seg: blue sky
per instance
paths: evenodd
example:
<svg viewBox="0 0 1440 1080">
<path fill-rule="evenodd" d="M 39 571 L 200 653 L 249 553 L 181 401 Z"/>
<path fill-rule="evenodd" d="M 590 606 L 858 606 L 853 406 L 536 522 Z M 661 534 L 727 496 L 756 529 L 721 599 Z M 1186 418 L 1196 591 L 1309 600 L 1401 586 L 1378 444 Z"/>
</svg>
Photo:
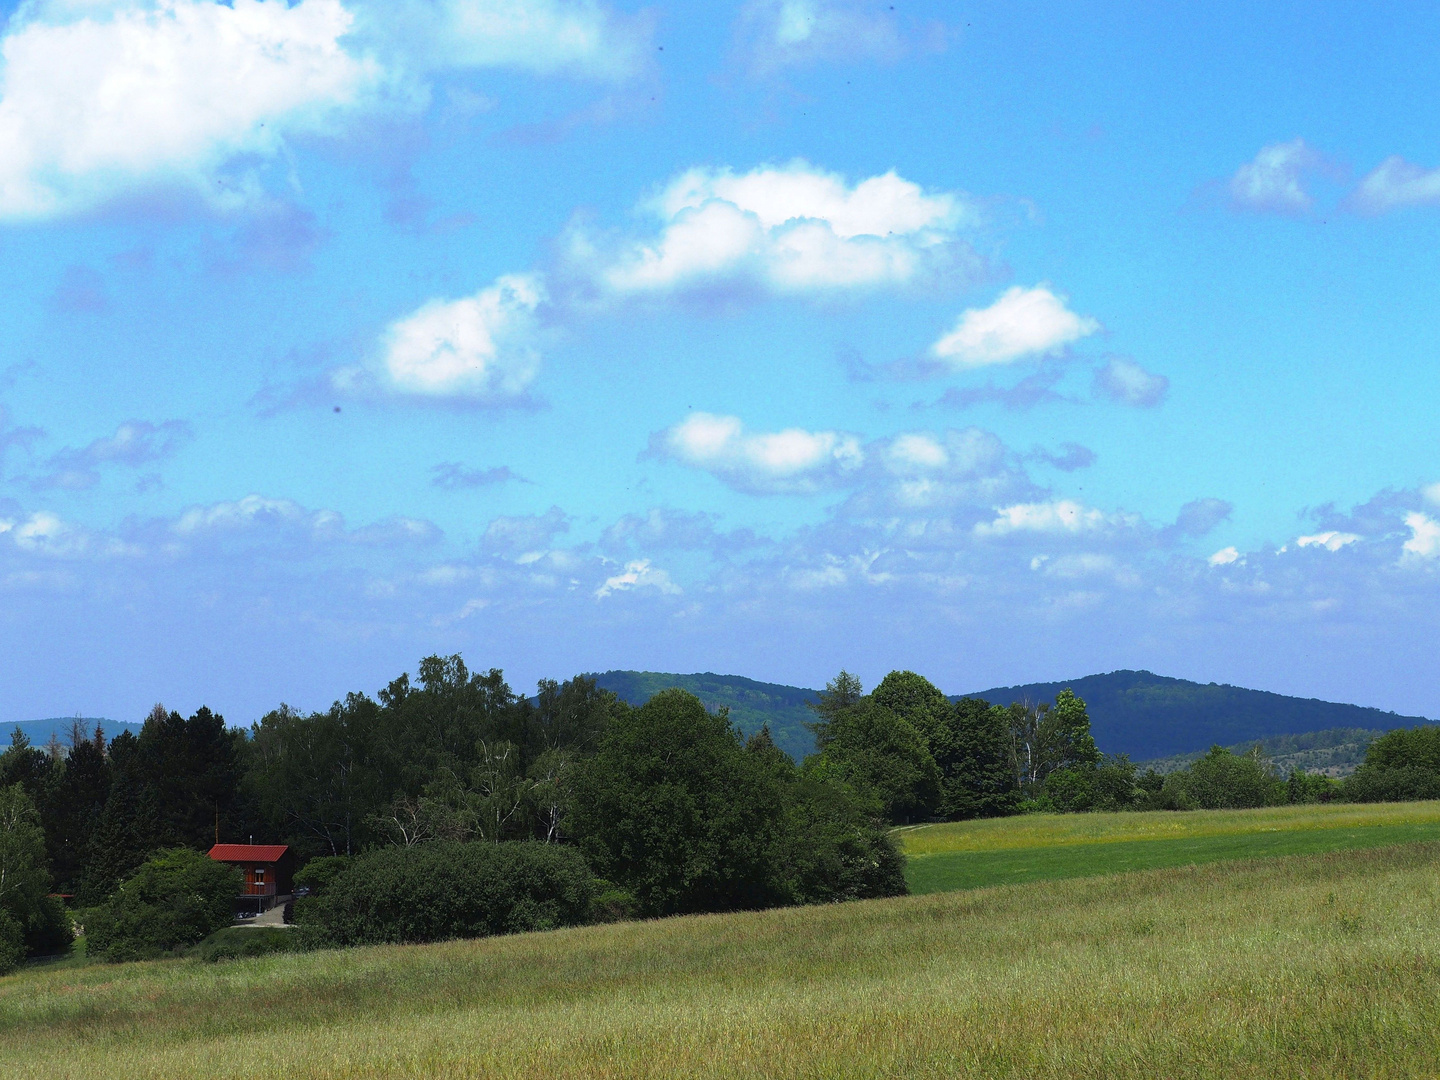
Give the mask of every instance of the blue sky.
<svg viewBox="0 0 1440 1080">
<path fill-rule="evenodd" d="M 1430 5 L 1107 5 L 752 0 L 643 6 L 585 0 L 155 0 L 44 0 L 10 7 L 0 48 L 0 638 L 8 720 L 75 712 L 138 719 L 154 700 L 247 722 L 282 700 L 307 708 L 381 684 L 432 651 L 505 668 L 514 685 L 610 667 L 720 671 L 816 686 L 844 665 L 872 683 L 893 666 L 921 670 L 950 692 L 1127 667 L 1440 715 L 1433 652 L 1440 596 L 1440 324 L 1433 315 L 1440 216 L 1440 14 Z"/>
</svg>

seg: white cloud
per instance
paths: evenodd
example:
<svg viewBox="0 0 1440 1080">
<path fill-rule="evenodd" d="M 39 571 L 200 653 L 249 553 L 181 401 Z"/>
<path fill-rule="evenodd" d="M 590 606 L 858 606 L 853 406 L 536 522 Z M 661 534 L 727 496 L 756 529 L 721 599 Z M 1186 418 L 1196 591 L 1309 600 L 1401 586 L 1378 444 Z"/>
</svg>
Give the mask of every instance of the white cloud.
<svg viewBox="0 0 1440 1080">
<path fill-rule="evenodd" d="M 1323 157 L 1300 138 L 1288 142 L 1271 144 L 1263 147 L 1252 161 L 1240 167 L 1229 182 L 1228 189 L 1234 204 L 1246 208 L 1291 213 L 1303 213 L 1311 208 L 1313 200 L 1302 184 L 1302 176 L 1325 163 Z"/>
<path fill-rule="evenodd" d="M 1229 546 L 1213 553 L 1206 561 L 1212 566 L 1220 566 L 1233 564 L 1241 559 L 1240 554 L 1235 546 Z"/>
<path fill-rule="evenodd" d="M 1054 354 L 1070 344 L 1099 330 L 1101 325 L 1092 318 L 1075 314 L 1066 307 L 1065 300 L 1043 285 L 1028 289 L 1018 286 L 1007 289 L 989 308 L 965 310 L 954 328 L 931 346 L 931 354 L 958 367 L 975 367 L 1007 363 L 1029 356 Z"/>
<path fill-rule="evenodd" d="M 701 412 L 658 434 L 652 442 L 653 451 L 688 465 L 706 470 L 739 489 L 760 493 L 803 493 L 818 490 L 859 469 L 865 462 L 864 452 L 857 437 L 834 431 L 811 432 L 797 427 L 771 433 L 747 433 L 741 420 L 733 416 L 720 416 Z"/>
<path fill-rule="evenodd" d="M 1169 379 L 1164 376 L 1151 373 L 1135 362 L 1121 357 L 1113 357 L 1103 366 L 1096 370 L 1093 389 L 1096 394 L 1116 402 L 1137 407 L 1152 407 L 1162 402 L 1169 387 Z"/>
<path fill-rule="evenodd" d="M 24 522 L 4 530 L 10 533 L 16 546 L 25 551 L 36 554 L 65 557 L 82 554 L 90 547 L 89 539 L 83 531 L 67 523 L 51 512 L 41 511 L 32 514 Z"/>
<path fill-rule="evenodd" d="M 764 166 L 739 175 L 728 169 L 693 168 L 677 177 L 643 208 L 660 221 L 660 233 L 647 239 L 630 239 L 608 246 L 577 229 L 569 237 L 569 260 L 605 293 L 616 296 L 679 292 L 723 285 L 747 284 L 781 294 L 863 287 L 896 286 L 926 282 L 973 266 L 976 257 L 957 238 L 957 230 L 974 216 L 962 197 L 951 193 L 930 194 L 891 171 L 849 187 L 844 178 L 798 161 L 784 167 Z"/>
<path fill-rule="evenodd" d="M 433 68 L 503 68 L 546 76 L 565 75 L 609 81 L 626 80 L 647 64 L 651 20 L 646 16 L 624 17 L 594 0 L 364 0 L 356 4 L 360 31 L 379 48 L 403 48 L 400 63 Z"/>
<path fill-rule="evenodd" d="M 534 275 L 506 275 L 471 297 L 452 301 L 433 300 L 409 316 L 392 324 L 387 332 L 384 365 L 390 386 L 398 392 L 433 397 L 461 397 L 496 402 L 517 398 L 526 390 L 539 368 L 540 356 L 535 344 L 536 331 L 535 312 L 545 297 L 542 283 Z"/>
<path fill-rule="evenodd" d="M 1426 170 L 1397 156 L 1391 156 L 1361 181 L 1351 196 L 1351 200 L 1358 209 L 1370 213 L 1380 213 L 1408 206 L 1440 202 L 1440 169 Z"/>
<path fill-rule="evenodd" d="M 1440 523 L 1421 512 L 1411 512 L 1406 515 L 1404 522 L 1410 528 L 1412 535 L 1403 545 L 1403 555 L 1429 559 L 1440 556 Z"/>
<path fill-rule="evenodd" d="M 1330 530 L 1314 535 L 1300 536 L 1295 541 L 1298 547 L 1320 547 L 1332 552 L 1336 551 L 1361 539 L 1358 534 Z"/>
<path fill-rule="evenodd" d="M 643 588 L 652 588 L 665 595 L 677 595 L 682 591 L 671 579 L 666 571 L 653 567 L 647 558 L 628 562 L 622 573 L 608 577 L 595 592 L 596 599 L 602 599 L 615 593 Z"/>
<path fill-rule="evenodd" d="M 1436 506 L 1440 506 L 1440 481 L 1422 488 L 1422 495 L 1425 500 Z"/>
<path fill-rule="evenodd" d="M 994 521 L 977 523 L 974 530 L 978 536 L 1000 536 L 1016 532 L 1059 533 L 1077 533 L 1099 529 L 1107 523 L 1105 515 L 1097 509 L 1087 508 L 1072 500 L 1060 500 L 1051 502 L 1018 504 L 997 509 Z"/>
<path fill-rule="evenodd" d="M 876 13 L 850 0 L 750 0 L 742 11 L 737 29 L 742 48 L 754 73 L 763 74 L 784 67 L 807 64 L 818 61 L 856 58 L 895 59 L 906 50 L 893 18 Z"/>
<path fill-rule="evenodd" d="M 349 55 L 340 44 L 353 19 L 338 0 L 235 0 L 233 6 L 202 0 L 159 0 L 152 4 L 41 4 L 23 9 L 0 44 L 4 59 L 4 95 L 0 102 L 0 216 L 36 219 L 91 208 L 120 192 L 155 183 L 179 184 L 222 206 L 247 201 L 256 193 L 243 177 L 227 185 L 216 174 L 236 155 L 273 155 L 288 132 L 325 128 L 335 108 L 351 105 L 375 85 L 380 73 L 372 62 Z"/>
<path fill-rule="evenodd" d="M 621 18 L 594 0 L 358 0 L 351 9 L 338 0 L 95 0 L 41 0 L 21 5 L 0 42 L 4 91 L 0 101 L 0 218 L 40 219 L 89 210 L 123 195 L 159 188 L 188 190 L 218 209 L 262 205 L 265 185 L 256 165 L 277 157 L 293 134 L 335 131 L 347 118 L 383 107 L 420 108 L 429 98 L 425 77 L 438 68 L 510 67 L 541 75 L 569 74 L 610 79 L 629 76 L 645 64 L 648 18 Z"/>
</svg>

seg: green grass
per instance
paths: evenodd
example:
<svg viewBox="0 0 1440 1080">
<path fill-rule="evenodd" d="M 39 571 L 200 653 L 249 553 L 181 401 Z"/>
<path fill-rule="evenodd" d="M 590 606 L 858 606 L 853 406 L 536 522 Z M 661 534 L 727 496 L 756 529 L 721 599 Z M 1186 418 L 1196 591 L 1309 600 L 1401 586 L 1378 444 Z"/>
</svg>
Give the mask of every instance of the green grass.
<svg viewBox="0 0 1440 1080">
<path fill-rule="evenodd" d="M 1440 1058 L 1440 843 L 1208 865 L 820 907 L 618 924 L 431 946 L 368 948 L 207 964 L 190 960 L 28 971 L 0 980 L 0 1076 L 11 1077 L 533 1077 L 825 1077 L 1226 1078 L 1435 1076 Z"/>
<path fill-rule="evenodd" d="M 1440 802 L 1393 804 L 1325 804 L 1217 812 L 1047 815 L 915 827 L 898 831 L 909 860 L 907 878 L 913 893 L 927 893 L 1190 865 L 1222 860 L 1317 853 L 1440 839 Z"/>
</svg>

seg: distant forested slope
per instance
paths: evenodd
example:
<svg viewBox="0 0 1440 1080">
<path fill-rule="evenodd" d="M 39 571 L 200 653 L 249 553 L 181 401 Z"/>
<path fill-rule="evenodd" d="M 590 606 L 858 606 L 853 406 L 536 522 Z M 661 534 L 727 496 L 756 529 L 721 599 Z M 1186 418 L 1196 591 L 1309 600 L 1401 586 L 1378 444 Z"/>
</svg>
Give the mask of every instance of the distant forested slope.
<svg viewBox="0 0 1440 1080">
<path fill-rule="evenodd" d="M 756 681 L 744 677 L 706 673 L 688 675 L 630 671 L 610 671 L 592 675 L 600 687 L 614 692 L 619 698 L 635 705 L 641 705 L 660 690 L 677 687 L 693 693 L 713 711 L 722 706 L 728 707 L 730 718 L 747 738 L 768 722 L 774 742 L 798 761 L 815 751 L 814 738 L 804 723 L 815 718 L 805 703 L 816 699 L 816 691 Z"/>
<path fill-rule="evenodd" d="M 88 717 L 61 717 L 0 724 L 0 750 L 9 745 L 13 730 L 18 727 L 33 745 L 42 747 L 48 743 L 52 735 L 65 746 L 69 745 L 72 726 L 78 722 L 87 737 L 92 736 L 97 725 L 101 727 L 107 742 L 125 730 L 138 735 L 141 725 L 102 718 Z"/>
<path fill-rule="evenodd" d="M 1372 708 L 1300 698 L 1220 684 L 1201 684 L 1142 671 L 1125 670 L 1068 680 L 991 689 L 965 695 L 1004 704 L 1014 700 L 1052 701 L 1058 692 L 1069 687 L 1087 703 L 1094 736 L 1102 751 L 1127 754 L 1137 760 L 1200 752 L 1215 744 L 1229 746 L 1278 736 L 1344 728 L 1380 731 L 1429 723 L 1426 718 L 1400 715 Z"/>
<path fill-rule="evenodd" d="M 1242 754 L 1257 746 L 1283 777 L 1293 770 L 1322 773 L 1337 778 L 1349 777 L 1362 762 L 1371 742 L 1386 732 L 1380 730 L 1340 728 L 1307 733 L 1282 735 L 1256 740 L 1249 740 L 1227 747 L 1232 753 Z M 1205 754 L 1202 750 L 1138 762 L 1140 769 L 1152 768 L 1163 774 L 1187 768 Z"/>
</svg>

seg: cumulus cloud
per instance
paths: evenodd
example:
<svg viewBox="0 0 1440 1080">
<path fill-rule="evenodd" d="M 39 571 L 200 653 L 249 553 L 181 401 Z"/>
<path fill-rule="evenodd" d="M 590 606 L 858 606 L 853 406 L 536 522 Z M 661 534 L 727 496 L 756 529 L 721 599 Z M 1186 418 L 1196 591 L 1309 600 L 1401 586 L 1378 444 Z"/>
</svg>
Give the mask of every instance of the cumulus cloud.
<svg viewBox="0 0 1440 1080">
<path fill-rule="evenodd" d="M 141 420 L 132 420 L 121 424 L 113 435 L 97 438 L 83 448 L 64 448 L 48 459 L 44 472 L 32 484 L 38 488 L 61 488 L 75 490 L 91 487 L 100 480 L 100 466 L 109 464 L 136 467 L 168 458 L 181 446 L 193 437 L 189 424 L 173 420 L 157 424 Z"/>
<path fill-rule="evenodd" d="M 797 427 L 769 433 L 748 433 L 739 418 L 700 412 L 652 437 L 650 452 L 710 472 L 737 489 L 757 493 L 808 493 L 833 485 L 863 466 L 866 457 L 856 436 L 834 431 L 811 432 Z"/>
<path fill-rule="evenodd" d="M 1295 543 L 1299 548 L 1315 547 L 1334 552 L 1361 539 L 1357 534 L 1331 530 L 1316 534 L 1301 536 L 1296 539 Z"/>
<path fill-rule="evenodd" d="M 671 579 L 666 571 L 652 566 L 649 559 L 641 559 L 628 562 L 622 572 L 608 577 L 594 593 L 596 599 L 602 599 L 615 593 L 643 589 L 653 589 L 665 595 L 677 595 L 682 591 Z"/>
<path fill-rule="evenodd" d="M 1377 214 L 1410 206 L 1440 203 L 1440 169 L 1425 169 L 1398 156 L 1390 156 L 1361 181 L 1350 197 L 1351 204 L 1361 212 Z"/>
<path fill-rule="evenodd" d="M 544 75 L 571 74 L 609 79 L 626 77 L 643 65 L 648 20 L 621 18 L 593 0 L 416 0 L 394 4 L 365 0 L 348 9 L 340 0 L 236 0 L 228 4 L 210 0 L 40 0 L 20 6 L 0 43 L 5 75 L 0 107 L 0 219 L 41 219 L 90 210 L 118 197 L 160 188 L 185 190 L 220 210 L 264 204 L 264 182 L 255 165 L 278 157 L 291 136 L 338 131 L 351 117 L 380 108 L 417 108 L 427 100 L 426 74 L 442 68 L 503 67 Z"/>
<path fill-rule="evenodd" d="M 739 47 L 754 74 L 767 74 L 778 69 L 827 61 L 859 59 L 894 60 L 905 51 L 905 44 L 893 16 L 876 11 L 872 6 L 840 0 L 750 0 L 742 11 L 736 27 Z"/>
<path fill-rule="evenodd" d="M 1440 483 L 1435 483 L 1422 488 L 1421 494 L 1424 499 L 1433 505 L 1440 506 Z"/>
<path fill-rule="evenodd" d="M 1421 512 L 1411 512 L 1405 516 L 1404 523 L 1411 531 L 1411 535 L 1402 546 L 1403 556 L 1428 560 L 1440 557 L 1440 523 Z"/>
<path fill-rule="evenodd" d="M 784 294 L 922 284 L 973 270 L 978 260 L 957 232 L 975 216 L 967 200 L 954 193 L 929 193 L 892 171 L 851 185 L 842 177 L 797 160 L 784 167 L 763 166 L 739 175 L 729 169 L 694 168 L 678 176 L 642 207 L 659 225 L 659 233 L 643 238 L 598 238 L 582 228 L 572 229 L 566 240 L 567 267 L 606 297 L 657 295 L 742 287 Z"/>
<path fill-rule="evenodd" d="M 1057 295 L 1045 284 L 1033 288 L 1011 287 L 987 308 L 965 310 L 953 329 L 934 343 L 930 351 L 934 357 L 958 368 L 968 368 L 1007 363 L 1028 357 L 1051 355 L 1100 329 L 1100 324 L 1092 318 L 1075 314 L 1066 305 L 1065 298 Z"/>
<path fill-rule="evenodd" d="M 1229 546 L 1213 553 L 1207 560 L 1210 566 L 1222 566 L 1234 564 L 1241 560 L 1241 556 L 1236 546 Z"/>
<path fill-rule="evenodd" d="M 1073 534 L 1098 530 L 1110 523 L 1100 510 L 1086 507 L 1072 500 L 1058 500 L 1047 502 L 1020 504 L 996 509 L 994 521 L 977 523 L 974 528 L 976 536 L 993 537 L 1022 532 L 1060 534 Z"/>
<path fill-rule="evenodd" d="M 383 363 L 386 388 L 396 393 L 426 397 L 460 397 L 488 403 L 502 403 L 520 398 L 534 378 L 540 364 L 535 313 L 545 297 L 543 283 L 534 275 L 506 275 L 475 295 L 457 300 L 432 300 L 408 316 L 393 323 L 386 333 Z"/>
<path fill-rule="evenodd" d="M 1169 388 L 1169 380 L 1166 376 L 1151 373 L 1133 361 L 1122 357 L 1114 357 L 1094 372 L 1093 390 L 1096 395 L 1123 404 L 1143 408 L 1154 407 L 1162 402 Z"/>
<path fill-rule="evenodd" d="M 1313 199 L 1303 186 L 1304 176 L 1324 165 L 1324 158 L 1300 137 L 1287 142 L 1264 146 L 1252 161 L 1241 166 L 1227 184 L 1232 204 L 1239 208 L 1293 214 L 1304 213 L 1312 207 Z"/>
<path fill-rule="evenodd" d="M 221 206 L 232 206 L 254 197 L 253 185 L 244 176 L 221 179 L 222 167 L 240 155 L 272 156 L 289 133 L 325 129 L 337 109 L 353 105 L 374 88 L 381 74 L 372 62 L 350 55 L 341 44 L 353 18 L 338 0 L 235 0 L 232 6 L 205 0 L 159 0 L 154 3 L 42 3 L 23 7 L 0 44 L 5 63 L 4 95 L 0 100 L 0 215 L 11 218 L 43 218 L 92 208 L 116 194 L 153 184 L 178 184 Z"/>
</svg>

